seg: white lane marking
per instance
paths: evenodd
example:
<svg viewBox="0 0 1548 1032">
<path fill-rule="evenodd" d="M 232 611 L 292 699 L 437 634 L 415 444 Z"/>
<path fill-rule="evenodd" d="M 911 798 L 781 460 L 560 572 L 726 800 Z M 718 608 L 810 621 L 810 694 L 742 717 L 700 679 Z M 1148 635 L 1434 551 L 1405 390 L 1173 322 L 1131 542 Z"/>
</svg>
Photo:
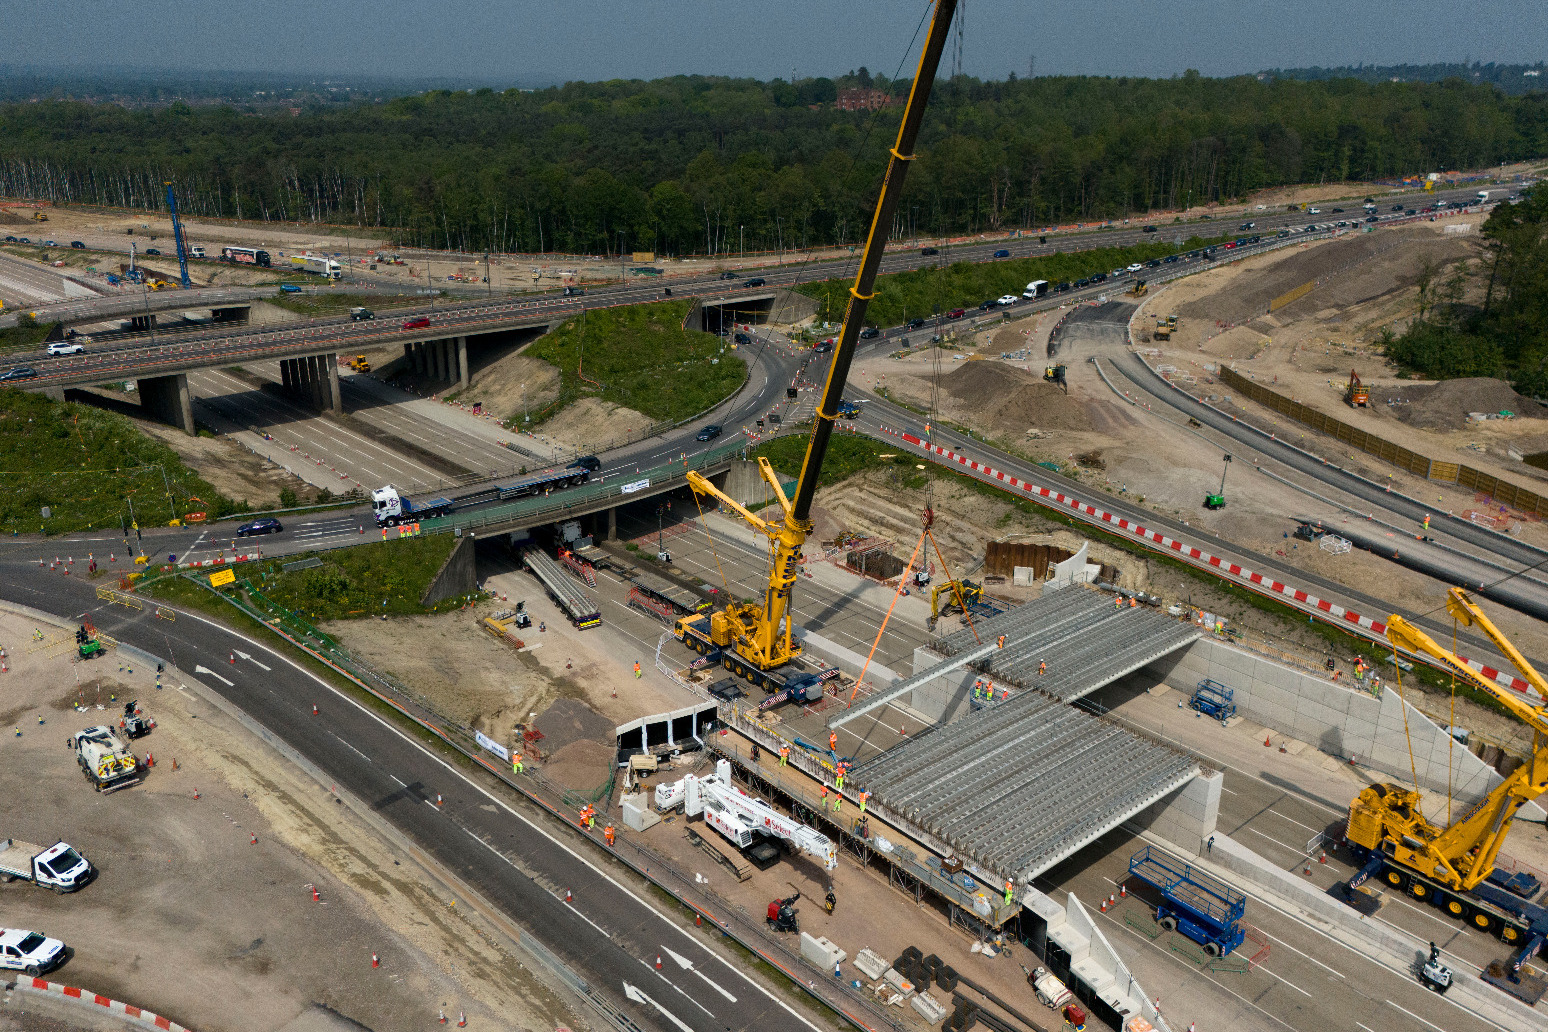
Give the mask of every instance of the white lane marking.
<svg viewBox="0 0 1548 1032">
<path fill-rule="evenodd" d="M 1366 1032 L 1375 1032 L 1371 1029 L 1369 1027 L 1358 1021 L 1354 1023 Z"/>
<path fill-rule="evenodd" d="M 331 735 L 342 744 L 368 763 L 372 762 L 370 757 L 365 754 L 346 740 L 336 734 Z"/>
<path fill-rule="evenodd" d="M 1465 927 L 1461 927 L 1448 920 L 1443 919 L 1409 903 L 1405 900 L 1394 896 L 1393 899 L 1407 908 L 1454 931 L 1459 931 L 1465 935 L 1471 935 L 1470 930 Z"/>
<path fill-rule="evenodd" d="M 579 917 L 605 937 L 612 939 L 612 934 L 593 921 L 571 903 L 565 901 L 564 905 Z M 491 846 L 485 843 L 492 852 L 496 852 L 499 855 L 514 867 L 515 865 Z"/>
<path fill-rule="evenodd" d="M 631 1000 L 638 1003 L 647 1003 L 684 1032 L 693 1032 L 692 1028 L 663 1006 L 629 983 L 623 981 L 623 986 L 627 997 Z"/>
<path fill-rule="evenodd" d="M 669 988 L 676 992 L 700 1010 L 713 1019 L 715 1015 L 669 979 L 660 971 L 656 970 L 644 959 L 636 958 L 643 967 Z"/>
<path fill-rule="evenodd" d="M 812 1032 L 824 1031 L 731 961 L 709 946 L 700 942 L 688 931 L 594 863 L 561 841 L 546 828 L 521 814 L 502 799 L 467 777 L 459 770 L 375 712 L 277 649 L 195 612 L 178 609 L 179 616 L 193 620 L 248 643 L 253 648 L 265 651 L 352 706 L 475 790 L 533 831 L 545 838 L 659 919 L 662 923 L 705 952 Z"/>
<path fill-rule="evenodd" d="M 1311 998 L 1312 995 L 1282 976 L 1260 964 L 1258 970 L 1263 971 L 1289 987 Z"/>
<path fill-rule="evenodd" d="M 1265 834 L 1250 827 L 1248 830 L 1287 849 L 1296 855 L 1301 857 L 1305 853 L 1304 849 L 1293 846 L 1271 836 Z"/>
<path fill-rule="evenodd" d="M 1311 831 L 1319 833 L 1323 832 L 1327 829 L 1320 829 L 1306 825 L 1270 807 L 1266 812 L 1273 814 L 1291 823 Z"/>
<path fill-rule="evenodd" d="M 1342 979 L 1346 977 L 1343 973 L 1291 945 L 1283 939 L 1265 932 L 1266 936 L 1285 948 L 1290 950 Z"/>
<path fill-rule="evenodd" d="M 222 682 L 228 686 L 233 686 L 234 682 L 216 673 L 212 670 L 202 665 L 196 665 L 193 672 L 197 675 L 201 674 L 212 677 Z"/>
<path fill-rule="evenodd" d="M 732 1003 L 737 1003 L 736 997 L 701 972 L 697 970 L 692 961 L 685 957 L 672 951 L 668 947 L 662 946 L 663 952 L 675 963 L 684 969 L 695 974 Z"/>
<path fill-rule="evenodd" d="M 1404 1008 L 1393 1001 L 1389 999 L 1384 1002 L 1412 1018 L 1419 1021 L 1440 1032 L 1447 1032 L 1440 1026 L 1435 1024 Z"/>
<path fill-rule="evenodd" d="M 402 781 L 394 775 L 389 774 L 388 776 L 393 780 L 403 787 L 407 787 L 406 783 Z"/>
<path fill-rule="evenodd" d="M 240 651 L 234 651 L 235 655 L 242 660 L 250 662 L 254 665 L 267 672 L 272 670 L 272 668 L 256 660 L 248 653 Z"/>
</svg>

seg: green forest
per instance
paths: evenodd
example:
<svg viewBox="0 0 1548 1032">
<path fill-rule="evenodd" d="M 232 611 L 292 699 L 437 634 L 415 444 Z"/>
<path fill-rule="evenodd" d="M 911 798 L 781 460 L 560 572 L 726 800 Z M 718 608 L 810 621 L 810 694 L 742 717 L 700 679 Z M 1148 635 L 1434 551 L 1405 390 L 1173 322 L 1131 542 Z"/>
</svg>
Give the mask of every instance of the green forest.
<svg viewBox="0 0 1548 1032">
<path fill-rule="evenodd" d="M 174 181 L 184 214 L 265 220 L 316 221 L 381 229 L 400 244 L 509 252 L 727 254 L 860 241 L 902 107 L 841 111 L 833 103 L 842 87 L 871 87 L 903 98 L 908 86 L 860 71 L 851 77 L 790 82 L 700 77 L 570 84 L 538 90 L 434 91 L 387 101 L 264 112 L 177 103 L 155 109 L 59 100 L 0 105 L 0 192 L 12 196 L 149 209 L 163 205 L 163 180 Z M 960 76 L 937 83 L 905 199 L 890 230 L 895 238 L 1036 227 L 1242 197 L 1259 188 L 1299 182 L 1376 181 L 1408 174 L 1481 167 L 1548 153 L 1548 95 L 1509 96 L 1487 85 L 1242 77 L 1214 80 L 1191 71 L 1173 79 L 1054 77 L 984 81 Z"/>
<path fill-rule="evenodd" d="M 1428 378 L 1499 376 L 1509 379 L 1521 394 L 1548 398 L 1548 225 L 1548 189 L 1537 187 L 1527 192 L 1519 203 L 1497 205 L 1483 225 L 1484 251 L 1476 269 L 1464 261 L 1444 270 L 1422 266 L 1417 277 L 1419 313 L 1399 337 L 1387 331 L 1382 342 L 1388 356 L 1406 371 Z"/>
</svg>

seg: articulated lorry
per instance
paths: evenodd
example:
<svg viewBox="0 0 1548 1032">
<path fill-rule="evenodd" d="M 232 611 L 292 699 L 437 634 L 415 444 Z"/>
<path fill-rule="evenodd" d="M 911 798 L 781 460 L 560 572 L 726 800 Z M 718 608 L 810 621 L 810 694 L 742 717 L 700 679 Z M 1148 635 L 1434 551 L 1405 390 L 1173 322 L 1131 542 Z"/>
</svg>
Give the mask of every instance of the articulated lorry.
<svg viewBox="0 0 1548 1032">
<path fill-rule="evenodd" d="M 0 880 L 10 881 L 23 880 L 62 894 L 79 890 L 91 881 L 96 872 L 90 861 L 63 840 L 49 847 L 8 839 L 0 840 Z"/>
<path fill-rule="evenodd" d="M 291 255 L 290 261 L 294 270 L 323 276 L 331 280 L 342 279 L 342 270 L 339 262 L 327 257 L 308 254 Z"/>
</svg>

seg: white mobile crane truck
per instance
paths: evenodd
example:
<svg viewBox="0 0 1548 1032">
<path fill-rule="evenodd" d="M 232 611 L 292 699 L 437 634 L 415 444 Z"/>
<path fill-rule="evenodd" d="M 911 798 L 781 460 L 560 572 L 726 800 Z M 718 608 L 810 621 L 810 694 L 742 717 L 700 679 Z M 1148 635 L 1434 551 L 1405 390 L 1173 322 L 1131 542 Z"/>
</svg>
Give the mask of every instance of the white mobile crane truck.
<svg viewBox="0 0 1548 1032">
<path fill-rule="evenodd" d="M 747 795 L 733 784 L 730 763 L 724 759 L 717 761 L 715 773 L 704 777 L 689 774 L 677 782 L 658 784 L 655 790 L 655 804 L 658 810 L 667 810 L 682 806 L 685 817 L 703 814 L 706 822 L 741 849 L 754 845 L 754 832 L 788 841 L 802 852 L 820 859 L 828 871 L 837 867 L 836 848 L 832 840 L 814 829 L 784 816 L 767 804 Z"/>
</svg>

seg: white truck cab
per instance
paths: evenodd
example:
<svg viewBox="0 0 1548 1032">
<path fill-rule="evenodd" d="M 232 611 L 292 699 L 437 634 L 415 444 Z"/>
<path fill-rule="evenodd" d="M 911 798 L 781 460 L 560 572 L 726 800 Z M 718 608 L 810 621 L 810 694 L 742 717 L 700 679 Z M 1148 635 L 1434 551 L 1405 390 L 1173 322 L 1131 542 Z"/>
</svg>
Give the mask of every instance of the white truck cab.
<svg viewBox="0 0 1548 1032">
<path fill-rule="evenodd" d="M 398 491 L 391 484 L 375 490 L 371 493 L 373 516 L 378 524 L 401 518 L 403 514 L 402 500 Z"/>
<path fill-rule="evenodd" d="M 50 938 L 29 930 L 0 928 L 0 969 L 19 970 L 32 977 L 36 977 L 57 967 L 68 958 L 69 950 L 62 941 Z"/>
<path fill-rule="evenodd" d="M 76 891 L 88 884 L 95 874 L 93 866 L 83 855 L 63 841 L 45 847 L 8 838 L 0 841 L 0 881 L 26 880 L 59 893 Z"/>
</svg>

